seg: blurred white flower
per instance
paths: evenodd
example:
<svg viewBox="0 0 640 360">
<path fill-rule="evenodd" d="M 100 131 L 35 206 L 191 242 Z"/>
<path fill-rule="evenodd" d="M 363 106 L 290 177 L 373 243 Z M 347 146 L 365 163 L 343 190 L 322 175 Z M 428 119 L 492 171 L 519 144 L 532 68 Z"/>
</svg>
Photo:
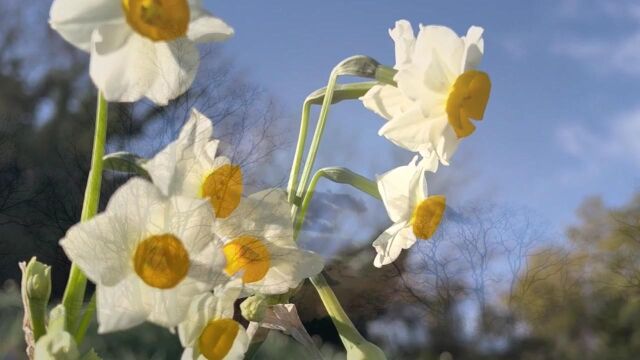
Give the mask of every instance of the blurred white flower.
<svg viewBox="0 0 640 360">
<path fill-rule="evenodd" d="M 234 320 L 234 303 L 240 294 L 242 287 L 241 281 L 237 279 L 231 281 L 225 286 L 216 287 L 214 294 L 207 292 L 196 297 L 190 305 L 185 321 L 178 326 L 180 340 L 185 349 L 182 355 L 181 360 L 202 360 L 223 359 L 227 360 L 242 359 L 249 346 L 249 339 L 244 327 Z"/>
<path fill-rule="evenodd" d="M 105 211 L 89 221 L 72 226 L 60 243 L 68 257 L 81 268 L 88 278 L 96 284 L 97 300 L 97 315 L 100 333 L 130 328 L 146 320 L 167 327 L 173 327 L 182 321 L 193 297 L 213 288 L 229 278 L 221 272 L 224 264 L 219 242 L 213 233 L 215 219 L 208 202 L 179 196 L 166 197 L 154 186 L 145 180 L 134 178 L 119 188 L 112 196 Z"/>
<path fill-rule="evenodd" d="M 170 0 L 166 1 L 152 0 L 54 0 L 50 12 L 50 25 L 66 40 L 80 49 L 91 53 L 90 76 L 108 101 L 131 102 L 146 97 L 160 105 L 164 105 L 186 91 L 193 81 L 199 64 L 199 56 L 196 43 L 225 40 L 233 34 L 233 29 L 220 19 L 203 9 L 202 0 Z"/>
<path fill-rule="evenodd" d="M 399 20 L 389 34 L 395 42 L 396 64 L 394 68 L 398 71 L 394 78 L 397 83 L 397 87 L 389 85 L 376 85 L 361 98 L 364 106 L 388 120 L 379 131 L 380 135 L 384 136 L 397 145 L 412 151 L 421 152 L 430 148 L 436 151 L 441 162 L 447 166 L 461 139 L 471 134 L 476 129 L 470 119 L 482 120 L 492 86 L 488 74 L 476 70 L 483 56 L 484 42 L 482 38 L 483 29 L 475 26 L 470 27 L 465 37 L 459 37 L 452 29 L 442 26 L 420 26 L 420 31 L 416 39 L 410 23 L 405 20 Z"/>
<path fill-rule="evenodd" d="M 242 196 L 243 186 L 243 179 L 241 167 L 231 163 L 229 159 L 223 156 L 216 156 L 219 141 L 211 139 L 213 131 L 211 120 L 194 109 L 181 131 L 177 140 L 171 143 L 144 165 L 154 183 L 164 193 L 169 196 L 178 195 L 194 198 L 204 198 L 209 200 L 214 210 L 216 218 L 225 219 L 236 209 Z"/>
<path fill-rule="evenodd" d="M 269 189 L 251 195 L 242 199 L 237 209 L 226 219 L 217 223 L 216 232 L 224 241 L 223 251 L 227 260 L 225 271 L 228 275 L 240 274 L 248 293 L 281 294 L 297 286 L 302 280 L 317 274 L 322 270 L 324 263 L 322 257 L 312 252 L 300 249 L 294 241 L 290 205 L 285 191 L 280 189 Z"/>
<path fill-rule="evenodd" d="M 418 239 L 428 239 L 434 234 L 440 223 L 446 207 L 446 199 L 443 195 L 427 196 L 426 188 L 425 171 L 433 169 L 434 158 L 426 158 L 419 162 L 416 155 L 408 165 L 399 167 L 385 173 L 377 178 L 378 188 L 388 214 L 394 224 L 386 230 L 372 243 L 377 252 L 374 265 L 378 267 L 389 264 L 396 260 L 402 250 L 410 248 Z"/>
</svg>

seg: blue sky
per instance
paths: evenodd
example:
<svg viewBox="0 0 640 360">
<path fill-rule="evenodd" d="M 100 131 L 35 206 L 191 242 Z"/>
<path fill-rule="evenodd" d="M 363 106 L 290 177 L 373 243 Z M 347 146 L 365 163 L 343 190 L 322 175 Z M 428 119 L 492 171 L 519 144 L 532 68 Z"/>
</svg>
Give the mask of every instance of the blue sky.
<svg viewBox="0 0 640 360">
<path fill-rule="evenodd" d="M 640 5 L 629 1 L 566 0 L 514 1 L 379 1 L 363 0 L 308 2 L 284 0 L 280 1 L 207 1 L 208 8 L 223 18 L 236 29 L 236 36 L 225 44 L 225 54 L 246 71 L 247 76 L 270 91 L 284 107 L 288 116 L 284 121 L 291 130 L 290 140 L 294 142 L 298 129 L 298 112 L 307 93 L 325 85 L 331 68 L 343 58 L 356 54 L 368 55 L 385 64 L 393 65 L 393 43 L 386 32 L 398 19 L 407 18 L 417 29 L 418 23 L 446 25 L 463 34 L 471 24 L 485 27 L 485 55 L 481 68 L 491 74 L 493 89 L 485 118 L 473 136 L 463 142 L 450 167 L 442 172 L 441 179 L 458 178 L 457 185 L 445 192 L 451 202 L 488 198 L 512 205 L 529 207 L 559 232 L 574 220 L 574 210 L 587 195 L 602 195 L 609 205 L 621 205 L 640 189 L 640 85 Z M 319 164 L 347 166 L 371 177 L 409 160 L 411 155 L 394 147 L 376 135 L 382 120 L 362 107 L 359 102 L 338 105 L 332 111 Z"/>
</svg>

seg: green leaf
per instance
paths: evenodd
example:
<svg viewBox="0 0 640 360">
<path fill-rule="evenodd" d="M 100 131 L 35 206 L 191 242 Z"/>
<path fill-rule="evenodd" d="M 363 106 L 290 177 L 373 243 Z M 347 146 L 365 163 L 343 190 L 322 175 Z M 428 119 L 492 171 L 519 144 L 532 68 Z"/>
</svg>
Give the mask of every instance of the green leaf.
<svg viewBox="0 0 640 360">
<path fill-rule="evenodd" d="M 148 180 L 151 180 L 150 176 L 143 166 L 148 160 L 131 153 L 125 152 L 118 152 L 106 155 L 103 159 L 104 163 L 104 169 L 116 172 L 120 172 L 129 174 L 133 174 L 144 178 Z"/>
</svg>

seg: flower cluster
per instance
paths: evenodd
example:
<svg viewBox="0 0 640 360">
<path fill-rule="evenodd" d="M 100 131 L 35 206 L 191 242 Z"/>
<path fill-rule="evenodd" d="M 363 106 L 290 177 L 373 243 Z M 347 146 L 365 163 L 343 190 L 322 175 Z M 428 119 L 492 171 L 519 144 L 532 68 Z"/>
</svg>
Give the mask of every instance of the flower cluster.
<svg viewBox="0 0 640 360">
<path fill-rule="evenodd" d="M 372 87 L 361 99 L 365 107 L 382 116 L 387 121 L 378 132 L 398 146 L 420 154 L 421 160 L 414 158 L 409 164 L 390 171 L 378 177 L 378 188 L 388 214 L 394 224 L 380 235 L 372 244 L 378 253 L 373 264 L 378 267 L 391 263 L 398 257 L 402 249 L 408 249 L 419 239 L 429 239 L 439 226 L 446 207 L 446 199 L 443 195 L 427 196 L 425 172 L 437 172 L 439 163 L 448 165 L 462 138 L 469 136 L 476 128 L 470 119 L 479 120 L 483 118 L 491 88 L 489 76 L 484 72 L 476 70 L 484 52 L 483 28 L 471 26 L 466 35 L 461 37 L 446 26 L 421 26 L 417 38 L 408 20 L 400 20 L 389 33 L 395 44 L 396 59 L 394 80 L 398 85 L 383 84 Z"/>
<path fill-rule="evenodd" d="M 492 86 L 487 74 L 477 69 L 483 53 L 482 28 L 472 26 L 463 38 L 444 26 L 421 26 L 417 38 L 407 20 L 398 21 L 390 33 L 395 42 L 396 60 L 392 79 L 367 86 L 364 92 L 355 85 L 341 87 L 344 93 L 332 101 L 361 98 L 364 106 L 388 120 L 378 133 L 397 145 L 417 154 L 409 164 L 388 171 L 377 178 L 377 193 L 373 182 L 348 170 L 319 172 L 307 189 L 306 182 L 313 165 L 337 75 L 354 70 L 353 75 L 377 78 L 378 63 L 357 57 L 341 62 L 346 68 L 333 71 L 329 86 L 309 95 L 312 102 L 322 98 L 323 107 L 300 184 L 296 184 L 306 133 L 305 112 L 288 192 L 274 187 L 247 195 L 242 165 L 218 153 L 220 140 L 213 138 L 213 122 L 194 108 L 176 139 L 150 159 L 136 163 L 138 177 L 131 178 L 112 195 L 104 211 L 96 216 L 105 139 L 97 136 L 106 132 L 106 101 L 133 102 L 145 97 L 161 106 L 187 91 L 196 76 L 199 60 L 196 43 L 225 40 L 233 34 L 233 28 L 202 8 L 202 0 L 54 0 L 50 15 L 50 25 L 70 43 L 91 54 L 90 76 L 100 92 L 92 166 L 83 211 L 83 221 L 71 227 L 59 244 L 74 265 L 62 306 L 57 307 L 48 331 L 44 325 L 49 270 L 32 265 L 25 267 L 24 287 L 35 337 L 37 358 L 79 358 L 78 348 L 85 331 L 75 317 L 76 310 L 68 304 L 82 301 L 87 278 L 95 283 L 98 332 L 103 333 L 127 329 L 147 321 L 177 331 L 184 350 L 182 359 L 242 359 L 249 346 L 250 336 L 233 311 L 237 299 L 252 297 L 243 307 L 246 319 L 260 322 L 266 307 L 274 304 L 310 277 L 344 342 L 349 358 L 385 358 L 381 350 L 364 339 L 353 326 L 320 273 L 325 262 L 318 254 L 298 248 L 296 240 L 319 175 L 333 174 L 334 181 L 348 183 L 381 198 L 393 224 L 372 243 L 377 252 L 374 265 L 379 267 L 390 263 L 419 239 L 430 239 L 437 230 L 446 209 L 445 196 L 427 194 L 426 172 L 436 173 L 440 164 L 448 165 L 461 140 L 476 130 L 472 120 L 482 120 Z M 302 343 L 314 345 L 298 328 L 297 335 Z M 289 303 L 290 317 L 296 309 Z"/>
</svg>

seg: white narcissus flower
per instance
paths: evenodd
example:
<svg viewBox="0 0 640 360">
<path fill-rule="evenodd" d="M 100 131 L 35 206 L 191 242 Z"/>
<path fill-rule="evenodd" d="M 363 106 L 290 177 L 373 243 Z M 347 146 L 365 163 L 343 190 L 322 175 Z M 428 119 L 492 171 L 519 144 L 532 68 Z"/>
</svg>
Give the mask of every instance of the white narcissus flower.
<svg viewBox="0 0 640 360">
<path fill-rule="evenodd" d="M 50 25 L 66 40 L 80 49 L 91 53 L 90 76 L 108 101 L 133 102 L 145 97 L 160 105 L 164 105 L 186 91 L 194 80 L 199 63 L 199 55 L 196 43 L 225 40 L 233 34 L 233 29 L 220 19 L 203 9 L 202 0 L 54 0 L 50 12 Z"/>
<path fill-rule="evenodd" d="M 225 269 L 226 275 L 233 275 L 242 271 L 246 291 L 267 294 L 281 294 L 297 286 L 302 280 L 320 272 L 323 266 L 323 259 L 316 254 L 299 249 L 294 241 L 290 207 L 284 191 L 277 189 L 266 190 L 243 198 L 243 178 L 240 166 L 231 163 L 228 158 L 216 155 L 218 140 L 211 140 L 213 131 L 211 121 L 194 109 L 190 118 L 183 127 L 177 139 L 144 165 L 153 181 L 163 193 L 169 196 L 177 195 L 206 199 L 210 201 L 217 219 L 215 232 L 225 243 L 223 249 L 227 262 Z"/>
<path fill-rule="evenodd" d="M 286 191 L 279 189 L 268 189 L 243 198 L 236 210 L 226 219 L 217 223 L 216 232 L 224 241 L 223 251 L 226 259 L 225 273 L 230 276 L 240 273 L 247 293 L 280 294 L 298 286 L 303 279 L 316 275 L 322 270 L 324 263 L 322 257 L 312 252 L 300 249 L 294 241 L 291 217 L 291 208 L 287 200 Z"/>
<path fill-rule="evenodd" d="M 242 359 L 249 346 L 249 338 L 244 327 L 233 319 L 234 313 L 234 303 L 240 294 L 243 284 L 237 279 L 231 281 L 224 286 L 217 287 L 214 294 L 207 292 L 196 297 L 191 304 L 184 322 L 178 326 L 179 337 L 182 344 L 185 348 L 181 360 L 238 360 Z"/>
<path fill-rule="evenodd" d="M 410 23 L 405 20 L 399 20 L 394 29 L 390 29 L 390 35 L 395 42 L 396 62 L 395 68 L 398 72 L 394 77 L 398 87 L 387 85 L 376 85 L 361 98 L 366 107 L 388 120 L 379 131 L 380 135 L 384 136 L 397 145 L 415 152 L 423 152 L 425 147 L 434 149 L 442 163 L 447 166 L 461 139 L 471 134 L 476 129 L 470 119 L 482 120 L 492 87 L 487 73 L 476 70 L 482 58 L 484 49 L 483 29 L 475 26 L 469 28 L 466 36 L 460 37 L 450 28 L 442 26 L 420 26 L 420 31 L 416 39 Z"/>
<path fill-rule="evenodd" d="M 399 167 L 385 173 L 377 178 L 378 188 L 388 214 L 394 224 L 386 230 L 372 243 L 377 252 L 374 264 L 377 268 L 389 264 L 396 260 L 402 250 L 410 248 L 418 239 L 428 239 L 434 234 L 440 223 L 446 207 L 446 199 L 443 195 L 427 196 L 426 187 L 425 171 L 432 171 L 437 165 L 437 158 L 433 156 L 418 161 L 416 155 L 408 165 Z"/>
<path fill-rule="evenodd" d="M 208 199 L 213 207 L 216 218 L 225 219 L 236 209 L 242 196 L 243 186 L 243 177 L 241 168 L 223 156 L 216 156 L 219 141 L 211 139 L 213 131 L 211 121 L 196 110 L 192 110 L 190 117 L 183 127 L 177 139 L 162 150 L 144 165 L 154 183 L 167 196 L 178 195 L 194 198 Z"/>
<path fill-rule="evenodd" d="M 79 266 L 89 279 L 96 284 L 97 300 L 97 315 L 100 333 L 130 328 L 146 320 L 165 327 L 173 327 L 182 321 L 193 297 L 213 288 L 229 278 L 221 272 L 224 264 L 219 241 L 212 232 L 215 219 L 209 202 L 183 197 L 165 197 L 153 184 L 135 177 L 119 188 L 112 196 L 105 211 L 89 221 L 72 226 L 60 243 L 69 259 Z"/>
</svg>

